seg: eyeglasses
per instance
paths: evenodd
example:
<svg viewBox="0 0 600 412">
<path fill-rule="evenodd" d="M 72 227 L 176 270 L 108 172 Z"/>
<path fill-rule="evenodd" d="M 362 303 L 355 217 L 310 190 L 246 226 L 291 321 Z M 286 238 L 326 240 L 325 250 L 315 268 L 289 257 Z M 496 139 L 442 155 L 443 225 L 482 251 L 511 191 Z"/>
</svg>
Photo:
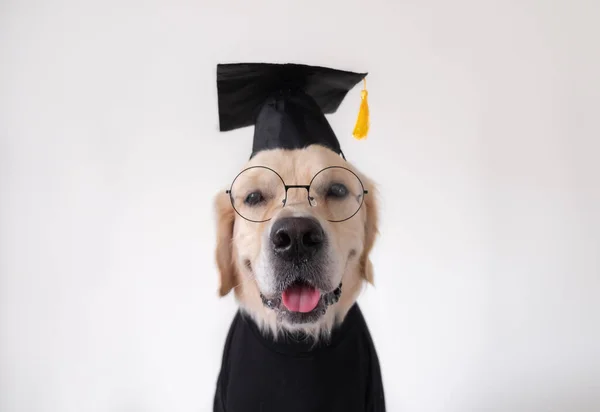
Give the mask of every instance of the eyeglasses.
<svg viewBox="0 0 600 412">
<path fill-rule="evenodd" d="M 226 191 L 230 197 L 232 206 L 238 215 L 251 222 L 260 223 L 268 221 L 282 208 L 286 206 L 289 189 L 306 189 L 308 203 L 324 218 L 331 222 L 343 222 L 357 214 L 364 201 L 364 195 L 368 194 L 358 176 L 349 169 L 339 166 L 330 166 L 316 173 L 308 185 L 286 185 L 282 177 L 275 170 L 262 166 L 252 166 L 239 173 L 232 182 L 230 189 Z"/>
</svg>

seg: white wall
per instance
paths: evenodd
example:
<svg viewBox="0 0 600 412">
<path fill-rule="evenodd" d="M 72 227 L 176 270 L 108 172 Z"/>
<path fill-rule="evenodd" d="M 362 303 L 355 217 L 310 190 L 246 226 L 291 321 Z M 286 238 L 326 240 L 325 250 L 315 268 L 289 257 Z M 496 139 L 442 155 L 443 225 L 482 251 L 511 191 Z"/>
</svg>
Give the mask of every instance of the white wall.
<svg viewBox="0 0 600 412">
<path fill-rule="evenodd" d="M 380 183 L 383 200 L 383 226 L 374 257 L 377 284 L 360 298 L 381 358 L 389 411 L 424 411 L 583 412 L 600 410 L 600 218 L 599 171 L 600 101 L 599 3 L 595 1 L 322 1 L 123 1 L 85 2 L 70 0 L 27 2 L 3 0 L 0 13 L 0 411 L 95 412 L 209 411 L 224 338 L 235 308 L 233 298 L 216 298 L 217 276 L 213 262 L 212 196 L 227 185 L 250 152 L 252 129 L 219 135 L 214 65 L 222 61 L 293 61 L 368 71 L 373 130 L 367 142 L 355 142 L 350 136 L 358 106 L 359 88 L 355 89 L 331 121 L 350 160 Z"/>
</svg>

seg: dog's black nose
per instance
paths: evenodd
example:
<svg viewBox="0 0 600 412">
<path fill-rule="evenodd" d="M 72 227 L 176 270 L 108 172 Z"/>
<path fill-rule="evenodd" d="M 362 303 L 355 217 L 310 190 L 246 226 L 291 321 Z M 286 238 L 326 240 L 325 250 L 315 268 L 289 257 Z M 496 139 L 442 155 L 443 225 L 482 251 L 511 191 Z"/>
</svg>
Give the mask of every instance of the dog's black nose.
<svg viewBox="0 0 600 412">
<path fill-rule="evenodd" d="M 324 232 L 320 224 L 315 219 L 303 217 L 289 217 L 280 219 L 273 224 L 270 236 L 274 252 L 280 257 L 286 260 L 301 260 L 312 257 L 322 248 L 325 238 Z"/>
</svg>

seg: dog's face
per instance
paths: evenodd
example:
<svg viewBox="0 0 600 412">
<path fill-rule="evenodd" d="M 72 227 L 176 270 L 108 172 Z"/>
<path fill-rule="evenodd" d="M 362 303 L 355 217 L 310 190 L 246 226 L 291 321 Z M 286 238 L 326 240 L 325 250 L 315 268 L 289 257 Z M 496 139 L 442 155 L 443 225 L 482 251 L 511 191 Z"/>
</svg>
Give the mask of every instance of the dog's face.
<svg viewBox="0 0 600 412">
<path fill-rule="evenodd" d="M 312 334 L 330 331 L 336 320 L 341 320 L 354 302 L 364 280 L 372 282 L 371 265 L 368 256 L 377 232 L 375 194 L 371 182 L 331 150 L 318 146 L 311 146 L 305 149 L 264 151 L 257 154 L 245 167 L 232 186 L 230 194 L 222 193 L 217 196 L 216 202 L 218 219 L 216 256 L 221 278 L 220 295 L 225 295 L 233 288 L 240 305 L 263 326 L 274 330 L 302 330 Z"/>
</svg>

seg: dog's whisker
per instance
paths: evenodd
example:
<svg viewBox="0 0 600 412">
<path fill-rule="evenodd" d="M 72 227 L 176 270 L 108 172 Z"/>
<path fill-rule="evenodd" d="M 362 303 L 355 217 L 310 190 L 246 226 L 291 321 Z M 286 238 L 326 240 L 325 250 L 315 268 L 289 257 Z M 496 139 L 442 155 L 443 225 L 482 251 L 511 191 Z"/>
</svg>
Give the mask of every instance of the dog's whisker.
<svg viewBox="0 0 600 412">
<path fill-rule="evenodd" d="M 236 289 L 244 285 L 250 281 L 254 280 L 254 276 L 252 275 L 248 277 L 248 278 L 234 286 L 233 287 L 232 289 Z"/>
<path fill-rule="evenodd" d="M 246 278 L 234 286 L 233 285 L 232 289 L 236 289 L 242 286 L 251 281 L 256 279 L 255 275 L 253 271 L 251 271 Z"/>
</svg>

